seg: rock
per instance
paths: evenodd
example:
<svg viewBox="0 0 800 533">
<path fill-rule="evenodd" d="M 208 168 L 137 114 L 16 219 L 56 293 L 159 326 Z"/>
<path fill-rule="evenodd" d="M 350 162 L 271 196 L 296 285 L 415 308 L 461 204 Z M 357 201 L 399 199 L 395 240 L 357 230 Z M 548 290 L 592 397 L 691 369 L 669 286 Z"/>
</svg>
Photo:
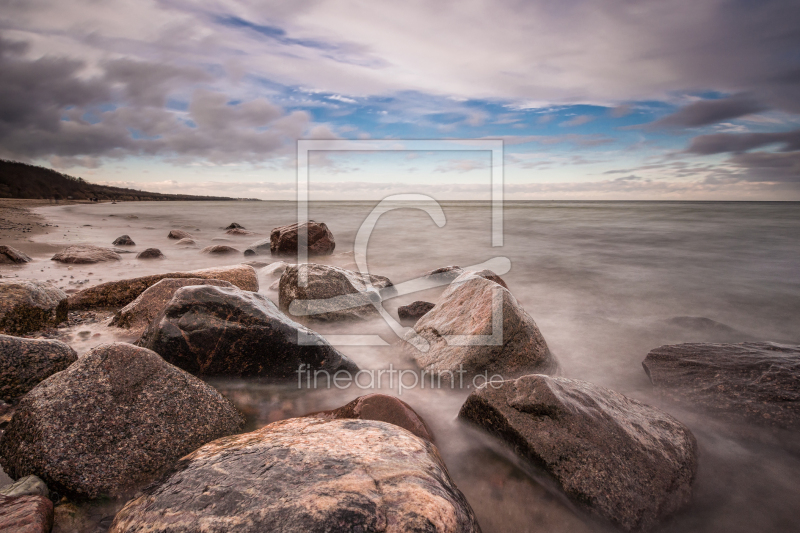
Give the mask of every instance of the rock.
<svg viewBox="0 0 800 533">
<path fill-rule="evenodd" d="M 215 279 L 191 278 L 167 278 L 156 283 L 141 294 L 132 302 L 116 313 L 110 324 L 117 327 L 139 330 L 145 329 L 169 302 L 179 288 L 187 286 L 208 285 L 232 288 L 236 287 L 229 282 Z"/>
<path fill-rule="evenodd" d="M 471 393 L 459 412 L 459 418 L 475 423 L 512 446 L 517 453 L 545 471 L 574 502 L 591 514 L 608 521 L 624 531 L 649 530 L 690 501 L 697 464 L 697 444 L 690 430 L 668 414 L 612 391 L 584 381 L 540 375 L 527 375 L 518 379 L 486 384 Z"/>
<path fill-rule="evenodd" d="M 200 253 L 217 255 L 238 254 L 242 253 L 238 249 L 225 245 L 213 245 L 202 249 Z"/>
<path fill-rule="evenodd" d="M 165 257 L 163 253 L 159 249 L 155 248 L 148 248 L 143 251 L 137 254 L 136 259 L 161 259 Z"/>
<path fill-rule="evenodd" d="M 249 255 L 261 255 L 265 254 L 270 253 L 271 239 L 264 239 L 251 244 L 245 251 L 245 253 Z M 248 254 L 248 252 L 253 252 L 251 253 Z"/>
<path fill-rule="evenodd" d="M 257 291 L 259 286 L 255 271 L 250 265 L 237 265 L 229 267 L 203 269 L 185 272 L 176 272 L 103 283 L 83 290 L 69 297 L 70 308 L 83 310 L 87 309 L 107 307 L 121 307 L 130 303 L 148 288 L 163 279 L 174 278 L 191 278 L 216 279 L 230 282 L 243 290 L 252 291 Z"/>
<path fill-rule="evenodd" d="M 4 245 L 0 245 L 0 264 L 20 264 L 32 261 L 31 258 L 22 252 L 12 247 Z"/>
<path fill-rule="evenodd" d="M 41 478 L 50 488 L 74 498 L 96 498 L 102 495 L 118 496 L 153 478 L 178 459 L 207 442 L 240 431 L 245 421 L 234 406 L 209 385 L 166 362 L 154 352 L 128 344 L 114 343 L 96 346 L 68 368 L 39 384 L 20 401 L 13 419 L 0 440 L 0 465 L 13 478 L 34 474 Z"/>
<path fill-rule="evenodd" d="M 114 240 L 112 244 L 116 246 L 131 246 L 135 245 L 135 242 L 127 235 L 123 235 Z"/>
<path fill-rule="evenodd" d="M 174 244 L 177 246 L 192 247 L 196 246 L 196 242 L 191 238 L 183 238 Z"/>
<path fill-rule="evenodd" d="M 180 240 L 185 239 L 193 239 L 192 235 L 182 230 L 174 229 L 169 232 L 168 237 L 170 239 Z"/>
<path fill-rule="evenodd" d="M 280 285 L 280 279 L 277 280 L 276 280 L 269 286 L 269 290 L 278 291 L 279 291 Z"/>
<path fill-rule="evenodd" d="M 384 276 L 368 275 L 374 289 L 368 291 L 364 276 L 360 273 L 333 266 L 309 263 L 298 265 L 288 265 L 280 278 L 279 291 L 279 302 L 281 310 L 296 316 L 307 316 L 314 319 L 327 321 L 374 318 L 381 316 L 370 301 L 381 302 L 381 292 L 391 292 L 394 288 L 392 282 Z M 298 281 L 301 274 L 307 275 L 307 286 L 300 287 Z"/>
<path fill-rule="evenodd" d="M 266 266 L 261 270 L 260 270 L 259 274 L 265 277 L 276 278 L 280 278 L 290 264 L 282 261 L 278 261 L 270 264 Z"/>
<path fill-rule="evenodd" d="M 508 290 L 474 272 L 464 272 L 448 286 L 433 309 L 424 315 L 404 337 L 406 351 L 417 363 L 422 370 L 452 379 L 460 370 L 470 376 L 486 372 L 489 376 L 498 374 L 507 379 L 529 372 L 555 373 L 558 366 L 534 320 L 521 306 Z M 457 336 L 448 340 L 444 336 Z"/>
<path fill-rule="evenodd" d="M 744 422 L 765 426 L 795 430 L 800 429 L 800 346 L 763 342 L 749 342 L 737 344 L 688 344 L 668 345 L 652 350 L 643 361 L 643 366 L 656 390 L 668 399 L 692 409 L 696 408 L 713 414 L 730 422 Z"/>
<path fill-rule="evenodd" d="M 188 455 L 169 473 L 127 504 L 117 515 L 110 529 L 111 533 L 131 533 L 144 530 L 183 533 L 198 531 L 199 523 L 207 531 L 227 531 L 248 532 L 279 531 L 283 533 L 379 531 L 389 533 L 419 532 L 454 533 L 476 533 L 480 530 L 472 509 L 451 479 L 435 446 L 394 425 L 379 421 L 297 418 L 273 423 L 255 432 L 213 442 Z"/>
<path fill-rule="evenodd" d="M 305 416 L 332 420 L 337 419 L 351 419 L 383 421 L 400 427 L 429 442 L 434 442 L 432 434 L 422 418 L 406 403 L 395 397 L 381 394 L 370 394 L 360 397 L 337 409 L 313 413 Z"/>
<path fill-rule="evenodd" d="M 53 374 L 61 371 L 77 360 L 77 354 L 73 349 L 61 341 L 51 340 L 31 339 L 0 335 L 0 399 L 7 401 L 24 395 L 42 381 Z"/>
<path fill-rule="evenodd" d="M 146 329 L 138 344 L 153 350 L 173 364 L 195 375 L 202 376 L 262 376 L 274 378 L 296 378 L 299 367 L 304 364 L 306 369 L 327 371 L 332 374 L 339 370 L 358 371 L 357 366 L 328 343 L 319 335 L 286 317 L 271 301 L 262 295 L 231 288 L 208 286 L 189 286 L 178 289 L 168 304 Z M 308 336 L 307 344 L 298 345 L 298 331 Z"/>
<path fill-rule="evenodd" d="M 271 264 L 263 261 L 251 260 L 252 261 L 247 261 L 242 264 L 248 265 L 253 267 L 254 269 L 259 270 Z"/>
<path fill-rule="evenodd" d="M 454 265 L 438 268 L 425 273 L 423 276 L 428 277 L 434 277 L 437 279 L 452 281 L 465 272 L 461 267 Z"/>
<path fill-rule="evenodd" d="M 470 272 L 472 274 L 497 283 L 503 287 L 509 289 L 504 280 L 497 275 L 492 271 L 488 269 L 483 269 L 485 270 Z"/>
<path fill-rule="evenodd" d="M 235 228 L 226 231 L 226 234 L 230 235 L 239 236 L 248 236 L 257 235 L 257 233 L 243 229 Z"/>
<path fill-rule="evenodd" d="M 33 495 L 42 496 L 46 498 L 50 498 L 50 492 L 47 486 L 41 479 L 34 475 L 30 475 L 21 478 L 15 482 L 0 489 L 0 495 L 8 497 L 15 497 Z"/>
<path fill-rule="evenodd" d="M 70 264 L 91 264 L 110 261 L 117 261 L 121 260 L 120 255 L 116 252 L 107 248 L 90 245 L 73 245 L 54 255 L 51 259 L 58 262 Z"/>
<path fill-rule="evenodd" d="M 243 226 L 237 223 L 234 222 L 232 223 L 224 229 L 226 230 L 239 229 L 245 229 Z"/>
<path fill-rule="evenodd" d="M 66 293 L 56 287 L 44 282 L 31 280 L 19 280 L 1 279 L 0 284 L 0 292 L 2 296 L 0 300 L 0 332 L 20 335 L 62 322 L 67 319 L 68 306 Z"/>
<path fill-rule="evenodd" d="M 671 331 L 665 332 L 666 336 L 674 338 L 676 337 L 686 342 L 712 342 L 733 343 L 760 340 L 751 335 L 722 323 L 705 317 L 681 316 L 677 316 L 664 321 L 665 324 L 677 331 Z"/>
<path fill-rule="evenodd" d="M 36 495 L 15 497 L 0 496 L 0 531 L 4 531 L 16 533 L 49 533 L 53 525 L 53 504 L 48 498 Z"/>
<path fill-rule="evenodd" d="M 301 224 L 296 223 L 291 225 L 276 228 L 272 230 L 270 237 L 270 250 L 273 255 L 297 255 L 298 251 L 298 229 L 307 228 L 308 236 L 308 256 L 331 255 L 335 248 L 335 241 L 332 233 L 324 223 L 317 223 L 312 220 Z"/>
<path fill-rule="evenodd" d="M 398 309 L 398 315 L 401 320 L 411 320 L 416 321 L 436 306 L 435 304 L 423 301 L 416 301 L 411 304 L 404 306 L 400 306 Z"/>
<path fill-rule="evenodd" d="M 248 257 L 251 256 L 257 255 L 255 251 L 251 249 L 246 249 L 244 252 L 244 256 Z"/>
</svg>

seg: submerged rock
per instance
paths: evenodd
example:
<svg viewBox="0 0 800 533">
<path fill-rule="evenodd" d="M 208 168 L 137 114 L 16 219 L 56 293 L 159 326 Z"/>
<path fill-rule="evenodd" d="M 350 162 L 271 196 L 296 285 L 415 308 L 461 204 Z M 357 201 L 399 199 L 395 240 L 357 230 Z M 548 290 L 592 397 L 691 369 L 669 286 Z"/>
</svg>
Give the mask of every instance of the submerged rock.
<svg viewBox="0 0 800 533">
<path fill-rule="evenodd" d="M 270 235 L 270 250 L 273 255 L 298 255 L 298 231 L 307 230 L 308 236 L 307 246 L 308 256 L 331 255 L 335 248 L 335 242 L 333 234 L 324 223 L 317 223 L 312 220 L 301 224 L 297 223 L 273 229 Z"/>
<path fill-rule="evenodd" d="M 136 278 L 103 283 L 80 291 L 69 297 L 69 304 L 71 309 L 87 309 L 103 307 L 121 307 L 130 303 L 148 288 L 163 279 L 176 278 L 191 278 L 216 279 L 230 282 L 243 290 L 252 291 L 257 291 L 259 287 L 255 270 L 250 265 L 235 265 L 237 266 L 203 269 L 185 272 L 177 272 L 147 276 Z"/>
<path fill-rule="evenodd" d="M 240 250 L 226 245 L 213 245 L 202 249 L 200 253 L 216 255 L 241 254 Z"/>
<path fill-rule="evenodd" d="M 357 366 L 328 343 L 319 335 L 286 317 L 271 301 L 262 295 L 231 288 L 208 286 L 190 286 L 178 289 L 170 301 L 144 332 L 138 344 L 153 350 L 178 367 L 198 376 L 263 376 L 275 378 L 296 378 L 300 365 L 306 365 L 306 369 L 327 371 L 332 374 L 339 370 L 358 371 Z M 307 344 L 299 345 L 298 333 L 304 337 Z"/>
<path fill-rule="evenodd" d="M 228 229 L 225 233 L 229 235 L 240 236 L 247 236 L 258 235 L 254 232 L 243 229 L 238 228 L 234 228 L 232 229 Z"/>
<path fill-rule="evenodd" d="M 192 278 L 168 278 L 157 282 L 142 293 L 132 302 L 116 313 L 109 325 L 137 330 L 146 328 L 169 302 L 179 288 L 187 286 L 208 285 L 232 288 L 236 287 L 229 282 L 215 279 Z"/>
<path fill-rule="evenodd" d="M 49 533 L 53 526 L 53 503 L 45 496 L 33 495 L 10 497 L 0 495 L 0 531 L 4 531 L 16 533 Z"/>
<path fill-rule="evenodd" d="M 270 253 L 270 249 L 271 243 L 270 239 L 264 239 L 256 242 L 248 246 L 244 253 L 247 255 L 262 255 Z"/>
<path fill-rule="evenodd" d="M 127 235 L 123 235 L 114 240 L 112 244 L 116 246 L 131 246 L 135 245 L 135 242 Z"/>
<path fill-rule="evenodd" d="M 77 360 L 77 354 L 73 349 L 61 341 L 51 340 L 31 339 L 0 335 L 0 399 L 7 401 L 24 395 L 42 381 L 51 375 L 61 371 Z"/>
<path fill-rule="evenodd" d="M 401 320 L 408 321 L 416 321 L 436 306 L 435 304 L 423 301 L 417 301 L 405 306 L 400 306 L 398 309 L 398 316 Z"/>
<path fill-rule="evenodd" d="M 528 372 L 552 373 L 558 370 L 558 366 L 534 320 L 521 306 L 507 289 L 477 273 L 465 272 L 449 285 L 433 309 L 424 315 L 404 337 L 407 352 L 423 370 L 439 375 L 452 376 L 461 370 L 470 376 L 486 372 L 490 375 L 497 374 L 509 378 Z"/>
<path fill-rule="evenodd" d="M 393 291 L 393 284 L 388 278 L 370 274 L 368 278 L 360 273 L 333 266 L 309 263 L 297 265 L 287 265 L 280 279 L 279 290 L 279 304 L 281 309 L 295 316 L 307 316 L 312 319 L 331 321 L 353 319 L 367 319 L 380 316 L 378 310 L 373 306 L 372 301 L 381 302 L 381 290 Z M 307 282 L 305 287 L 300 286 L 299 277 L 305 275 Z M 373 290 L 368 290 L 365 280 L 370 280 Z"/>
<path fill-rule="evenodd" d="M 590 513 L 610 522 L 624 531 L 649 530 L 690 501 L 697 464 L 697 445 L 694 437 L 688 428 L 666 413 L 610 390 L 584 381 L 540 375 L 527 375 L 515 380 L 487 384 L 472 392 L 460 410 L 459 417 L 478 425 L 508 443 L 516 452 L 547 472 L 571 500 Z"/>
<path fill-rule="evenodd" d="M 438 280 L 451 281 L 455 279 L 466 271 L 459 266 L 455 265 L 441 267 L 427 272 L 422 276 L 427 277 L 433 277 Z"/>
<path fill-rule="evenodd" d="M 57 324 L 67 319 L 68 309 L 67 297 L 66 293 L 49 283 L 32 280 L 17 280 L 1 279 L 0 284 L 0 292 L 2 296 L 0 300 L 0 333 L 23 334 L 40 329 L 43 327 Z"/>
<path fill-rule="evenodd" d="M 4 245 L 0 245 L 0 264 L 20 264 L 32 261 L 31 258 L 22 252 L 12 247 Z"/>
<path fill-rule="evenodd" d="M 128 344 L 115 343 L 97 346 L 65 370 L 40 383 L 21 400 L 14 416 L 0 440 L 0 463 L 8 475 L 17 478 L 32 474 L 37 475 L 52 489 L 75 498 L 95 498 L 102 495 L 115 496 L 149 480 L 181 457 L 207 442 L 240 431 L 245 421 L 232 404 L 207 384 L 166 362 L 154 352 Z"/>
<path fill-rule="evenodd" d="M 73 245 L 54 255 L 51 259 L 58 262 L 70 264 L 91 264 L 110 261 L 117 261 L 121 260 L 121 256 L 116 252 L 110 249 L 91 245 Z"/>
<path fill-rule="evenodd" d="M 796 430 L 800 429 L 800 346 L 761 342 L 749 342 L 737 344 L 708 344 L 704 343 L 668 345 L 652 350 L 642 364 L 656 390 L 673 401 L 692 409 L 701 409 L 733 422 L 747 422 L 764 426 Z"/>
<path fill-rule="evenodd" d="M 193 239 L 192 235 L 185 231 L 177 229 L 174 229 L 169 232 L 168 237 L 170 239 L 180 240 L 185 239 Z"/>
<path fill-rule="evenodd" d="M 472 509 L 451 479 L 437 450 L 432 444 L 397 426 L 380 421 L 297 418 L 274 423 L 255 432 L 215 441 L 187 456 L 169 473 L 127 504 L 116 516 L 109 532 L 118 533 L 151 530 L 184 533 L 197 531 L 200 523 L 208 531 L 307 533 L 327 531 L 473 533 L 480 531 Z"/>
<path fill-rule="evenodd" d="M 165 257 L 163 253 L 159 249 L 155 248 L 148 248 L 143 251 L 137 254 L 136 259 L 160 259 Z"/>
<path fill-rule="evenodd" d="M 225 230 L 240 229 L 246 229 L 241 225 L 237 223 L 233 222 L 228 226 L 225 228 L 224 227 Z"/>
<path fill-rule="evenodd" d="M 175 246 L 193 247 L 196 246 L 196 242 L 191 238 L 182 238 L 175 243 Z"/>
</svg>

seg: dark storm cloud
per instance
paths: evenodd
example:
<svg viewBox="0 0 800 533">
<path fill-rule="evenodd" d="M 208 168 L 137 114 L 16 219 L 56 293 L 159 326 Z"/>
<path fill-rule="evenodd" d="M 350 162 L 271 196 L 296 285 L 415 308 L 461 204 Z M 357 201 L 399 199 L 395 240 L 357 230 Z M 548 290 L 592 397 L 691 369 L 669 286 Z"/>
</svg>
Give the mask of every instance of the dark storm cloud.
<svg viewBox="0 0 800 533">
<path fill-rule="evenodd" d="M 698 101 L 681 108 L 676 112 L 660 119 L 648 125 L 647 129 L 668 128 L 677 128 L 698 127 L 710 125 L 766 110 L 768 107 L 754 99 L 752 95 L 740 95 L 719 99 Z"/>
<path fill-rule="evenodd" d="M 785 182 L 800 185 L 800 151 L 792 152 L 756 152 L 737 154 L 727 161 L 739 169 L 738 177 L 750 182 Z"/>
<path fill-rule="evenodd" d="M 800 129 L 786 132 L 732 134 L 724 133 L 696 136 L 691 142 L 685 152 L 703 155 L 707 155 L 731 152 L 742 152 L 774 144 L 781 144 L 783 151 L 800 150 Z"/>
</svg>

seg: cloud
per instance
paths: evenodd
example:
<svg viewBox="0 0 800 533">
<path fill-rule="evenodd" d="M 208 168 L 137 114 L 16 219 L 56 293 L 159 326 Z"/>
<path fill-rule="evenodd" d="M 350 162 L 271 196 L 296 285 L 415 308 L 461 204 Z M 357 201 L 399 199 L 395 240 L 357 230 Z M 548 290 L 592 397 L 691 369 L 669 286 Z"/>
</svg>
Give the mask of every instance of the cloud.
<svg viewBox="0 0 800 533">
<path fill-rule="evenodd" d="M 783 182 L 800 185 L 800 151 L 782 153 L 762 152 L 755 152 L 738 154 L 730 158 L 728 162 L 738 168 L 738 177 L 746 181 L 763 182 Z"/>
<path fill-rule="evenodd" d="M 208 82 L 212 80 L 212 76 L 198 68 L 183 68 L 161 63 L 138 61 L 123 58 L 104 63 L 105 79 L 113 84 L 119 84 L 124 87 L 125 99 L 134 105 L 147 106 L 164 106 L 169 92 L 177 88 L 201 82 Z"/>
<path fill-rule="evenodd" d="M 579 115 L 571 119 L 560 123 L 559 125 L 564 127 L 568 127 L 579 126 L 590 122 L 596 118 L 589 115 Z"/>
<path fill-rule="evenodd" d="M 697 136 L 693 138 L 686 152 L 702 155 L 708 155 L 729 152 L 745 152 L 749 150 L 775 144 L 782 144 L 783 151 L 800 150 L 800 130 L 794 130 L 785 132 L 761 133 L 721 133 Z"/>
<path fill-rule="evenodd" d="M 767 106 L 754 99 L 751 95 L 745 95 L 741 94 L 722 99 L 708 100 L 701 100 L 688 105 L 680 109 L 676 112 L 660 119 L 648 125 L 649 129 L 668 128 L 688 128 L 705 126 L 737 118 L 766 110 Z"/>
</svg>

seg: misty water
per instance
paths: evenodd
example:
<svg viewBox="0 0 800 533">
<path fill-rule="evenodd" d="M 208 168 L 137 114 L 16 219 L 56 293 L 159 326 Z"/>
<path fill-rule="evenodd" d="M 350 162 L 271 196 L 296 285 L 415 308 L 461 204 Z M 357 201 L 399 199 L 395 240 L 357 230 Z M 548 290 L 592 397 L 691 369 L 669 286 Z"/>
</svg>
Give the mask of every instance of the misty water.
<svg viewBox="0 0 800 533">
<path fill-rule="evenodd" d="M 664 402 L 654 395 L 641 363 L 648 351 L 661 345 L 684 342 L 736 342 L 752 340 L 800 343 L 800 205 L 793 203 L 505 202 L 503 247 L 492 247 L 491 205 L 478 202 L 442 202 L 447 223 L 440 229 L 425 212 L 409 206 L 383 214 L 371 236 L 367 256 L 370 273 L 387 276 L 396 284 L 419 277 L 428 270 L 448 265 L 472 266 L 500 256 L 511 260 L 510 271 L 502 275 L 512 293 L 538 324 L 565 377 L 586 379 L 665 410 L 692 428 L 699 445 L 699 466 L 692 505 L 663 525 L 661 532 L 776 532 L 793 530 L 800 512 L 800 447 L 789 436 L 750 427 L 735 427 Z M 171 203 L 143 202 L 49 207 L 37 210 L 58 226 L 56 232 L 36 238 L 42 246 L 32 265 L 2 271 L 54 282 L 65 289 L 80 289 L 100 282 L 162 272 L 194 269 L 253 260 L 272 262 L 272 257 L 216 257 L 199 253 L 202 246 L 228 244 L 242 250 L 277 227 L 298 220 L 293 202 Z M 471 388 L 411 388 L 400 395 L 429 423 L 451 476 L 472 505 L 484 532 L 561 532 L 604 531 L 604 527 L 572 508 L 537 472 L 518 460 L 500 442 L 456 420 L 456 414 Z M 397 387 L 299 390 L 297 381 L 272 383 L 261 380 L 208 380 L 247 415 L 248 429 L 318 410 L 335 408 L 365 393 L 401 394 Z M 353 324 L 306 324 L 323 334 L 380 334 L 384 346 L 339 345 L 339 349 L 364 369 L 413 368 L 398 348 L 398 338 L 382 321 Z M 336 238 L 336 255 L 317 261 L 354 268 L 350 254 L 359 227 L 377 202 L 320 202 L 309 205 L 310 219 L 327 223 Z M 66 266 L 48 260 L 55 248 L 78 243 L 108 245 L 123 233 L 132 236 L 137 252 L 151 246 L 163 250 L 166 260 L 139 261 L 127 253 L 119 263 Z M 128 332 L 100 324 L 70 328 L 70 342 L 80 353 L 101 342 L 135 340 Z M 396 317 L 396 307 L 418 300 L 435 301 L 443 287 L 384 301 L 385 308 Z M 191 232 L 199 247 L 182 249 L 166 238 L 170 228 Z M 234 221 L 261 236 L 226 236 L 223 228 Z M 277 303 L 277 292 L 268 288 L 275 279 L 260 276 L 261 292 Z M 707 328 L 701 322 L 671 318 L 706 317 L 729 327 Z"/>
</svg>

